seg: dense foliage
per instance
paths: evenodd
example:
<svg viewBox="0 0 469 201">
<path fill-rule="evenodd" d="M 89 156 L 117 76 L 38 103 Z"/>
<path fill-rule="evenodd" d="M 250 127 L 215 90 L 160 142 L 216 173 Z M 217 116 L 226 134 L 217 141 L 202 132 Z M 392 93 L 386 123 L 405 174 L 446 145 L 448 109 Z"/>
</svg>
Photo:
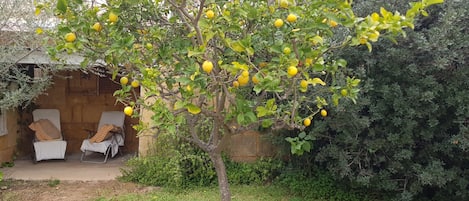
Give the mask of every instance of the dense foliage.
<svg viewBox="0 0 469 201">
<path fill-rule="evenodd" d="M 207 154 L 199 149 L 195 149 L 187 143 L 183 141 L 179 141 L 165 140 L 165 136 L 160 136 L 160 141 L 155 145 L 159 151 L 151 155 L 144 157 L 134 158 L 128 161 L 126 169 L 123 169 L 123 175 L 120 179 L 127 181 L 135 182 L 148 185 L 168 187 L 182 189 L 190 187 L 199 187 L 215 185 L 217 179 L 215 170 Z M 254 163 L 239 163 L 232 161 L 228 158 L 225 158 L 228 176 L 231 184 L 254 185 L 261 185 L 272 182 L 280 173 L 284 167 L 284 163 L 277 159 L 263 159 L 259 160 Z M 163 152 L 160 148 L 165 147 Z"/>
<path fill-rule="evenodd" d="M 469 46 L 468 12 L 469 6 L 464 1 L 450 1 L 429 11 L 431 16 L 421 18 L 415 28 L 415 32 L 409 32 L 407 38 L 397 40 L 397 43 L 382 41 L 373 46 L 373 52 L 368 52 L 365 48 L 361 51 L 344 49 L 341 54 L 354 69 L 352 73 L 363 80 L 362 93 L 357 104 L 345 102 L 330 112 L 330 118 L 320 121 L 316 121 L 308 133 L 316 139 L 314 146 L 315 150 L 310 157 L 337 176 L 380 191 L 399 192 L 396 197 L 400 200 L 469 200 L 468 159 L 467 150 L 468 146 L 469 94 L 469 71 L 467 50 Z M 392 2 L 376 0 L 358 3 L 353 7 L 359 12 L 370 12 L 379 9 L 378 5 L 384 5 L 401 11 L 406 5 L 405 1 Z"/>
</svg>

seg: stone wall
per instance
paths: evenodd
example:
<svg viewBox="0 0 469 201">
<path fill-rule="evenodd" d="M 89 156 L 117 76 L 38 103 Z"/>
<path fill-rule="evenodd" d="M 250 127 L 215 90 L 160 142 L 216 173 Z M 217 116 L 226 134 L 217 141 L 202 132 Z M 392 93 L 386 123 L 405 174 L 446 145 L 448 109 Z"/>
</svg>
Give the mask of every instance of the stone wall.
<svg viewBox="0 0 469 201">
<path fill-rule="evenodd" d="M 9 162 L 13 161 L 16 149 L 17 141 L 17 133 L 18 129 L 17 122 L 17 115 L 16 111 L 12 110 L 6 112 L 7 124 L 7 129 L 8 131 L 6 135 L 4 135 L 0 136 L 0 164 L 4 162 Z"/>
<path fill-rule="evenodd" d="M 83 140 L 87 138 L 88 134 L 84 129 L 96 130 L 99 122 L 100 116 L 103 111 L 122 111 L 124 106 L 116 101 L 112 94 L 116 88 L 120 87 L 120 85 L 109 80 L 109 78 L 103 78 L 93 75 L 84 73 L 80 71 L 73 71 L 63 73 L 55 77 L 53 86 L 43 95 L 42 95 L 35 101 L 36 107 L 44 109 L 55 108 L 60 110 L 61 120 L 61 128 L 67 143 L 67 154 L 74 153 L 80 153 L 80 147 Z M 125 123 L 125 132 L 126 136 L 125 141 L 124 152 L 136 152 L 138 149 L 138 140 L 136 136 L 136 132 L 131 126 L 138 123 L 138 119 L 133 119 L 126 116 Z M 19 145 L 20 149 L 28 150 L 28 140 L 23 140 L 24 144 Z M 30 131 L 22 136 L 23 139 L 28 138 L 32 139 L 33 133 Z"/>
<path fill-rule="evenodd" d="M 227 139 L 223 139 L 223 149 L 228 153 L 230 157 L 233 161 L 242 162 L 253 162 L 258 159 L 264 157 L 271 157 L 275 155 L 278 151 L 270 141 L 263 136 L 260 132 L 254 131 L 245 131 L 245 132 L 229 136 L 227 136 Z"/>
</svg>

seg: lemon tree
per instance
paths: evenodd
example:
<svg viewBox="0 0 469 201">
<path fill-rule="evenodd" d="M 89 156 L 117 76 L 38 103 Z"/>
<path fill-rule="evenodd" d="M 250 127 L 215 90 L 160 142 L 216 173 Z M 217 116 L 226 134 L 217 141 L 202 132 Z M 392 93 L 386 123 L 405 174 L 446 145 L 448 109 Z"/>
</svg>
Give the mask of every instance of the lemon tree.
<svg viewBox="0 0 469 201">
<path fill-rule="evenodd" d="M 134 87 L 125 84 L 115 94 L 119 101 L 132 109 L 127 109 L 125 113 L 138 117 L 137 107 L 153 112 L 152 128 L 157 128 L 158 132 L 180 135 L 207 153 L 212 161 L 216 170 L 222 200 L 231 200 L 231 195 L 225 168 L 221 155 L 220 143 L 223 136 L 255 128 L 303 130 L 316 118 L 327 117 L 327 107 L 333 107 L 343 101 L 357 101 L 360 80 L 346 75 L 347 61 L 333 56 L 334 50 L 349 46 L 365 46 L 371 51 L 372 43 L 383 37 L 391 38 L 403 33 L 403 28 L 412 28 L 414 17 L 425 12 L 424 8 L 443 0 L 422 0 L 413 4 L 405 14 L 394 13 L 382 8 L 380 13 L 375 13 L 365 16 L 355 16 L 350 0 L 316 0 L 299 3 L 287 0 L 275 1 L 229 1 L 201 0 L 196 3 L 172 0 L 159 1 L 137 0 L 133 1 L 115 0 L 103 4 L 89 3 L 79 0 L 58 0 L 56 4 L 38 3 L 38 7 L 55 14 L 61 19 L 57 27 L 47 33 L 58 39 L 48 53 L 54 58 L 62 51 L 84 55 L 85 59 L 81 65 L 85 68 L 99 61 L 113 77 L 123 76 L 137 80 L 144 93 L 134 102 Z M 311 138 L 302 132 L 295 138 L 286 139 L 292 144 L 292 152 L 300 154 L 311 149 Z M 66 33 L 74 33 L 76 37 L 73 43 L 62 40 Z M 143 130 L 148 128 L 143 124 L 135 128 Z M 341 93 L 341 89 L 347 89 L 347 93 Z M 100 27 L 92 25 L 100 22 Z"/>
</svg>

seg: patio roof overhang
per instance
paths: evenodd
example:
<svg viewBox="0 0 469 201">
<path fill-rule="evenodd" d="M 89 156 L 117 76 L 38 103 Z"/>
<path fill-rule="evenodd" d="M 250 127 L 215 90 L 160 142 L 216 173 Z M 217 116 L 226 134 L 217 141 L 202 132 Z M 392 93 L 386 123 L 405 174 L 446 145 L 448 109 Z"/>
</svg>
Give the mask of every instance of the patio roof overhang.
<svg viewBox="0 0 469 201">
<path fill-rule="evenodd" d="M 23 49 L 25 50 L 11 50 L 12 54 L 8 54 L 10 55 L 5 57 L 0 57 L 0 63 L 7 63 L 26 64 L 49 65 L 59 65 L 76 66 L 80 66 L 80 64 L 85 58 L 81 56 L 76 54 L 62 54 L 58 56 L 61 60 L 53 60 L 44 50 L 38 49 L 33 50 L 29 50 Z"/>
</svg>

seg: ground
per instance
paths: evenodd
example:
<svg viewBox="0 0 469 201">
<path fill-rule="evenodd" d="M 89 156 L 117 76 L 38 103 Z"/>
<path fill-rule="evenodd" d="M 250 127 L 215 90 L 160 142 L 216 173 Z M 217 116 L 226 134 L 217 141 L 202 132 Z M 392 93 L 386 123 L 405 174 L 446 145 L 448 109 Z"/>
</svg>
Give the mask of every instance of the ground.
<svg viewBox="0 0 469 201">
<path fill-rule="evenodd" d="M 147 187 L 132 183 L 121 182 L 116 180 L 106 181 L 61 181 L 57 180 L 39 181 L 27 181 L 9 180 L 7 181 L 0 182 L 0 200 L 3 201 L 50 201 L 61 201 L 65 200 L 70 201 L 91 201 L 100 198 L 105 198 L 108 200 L 119 195 L 135 193 L 138 194 L 144 193 L 155 190 L 155 187 Z"/>
</svg>

